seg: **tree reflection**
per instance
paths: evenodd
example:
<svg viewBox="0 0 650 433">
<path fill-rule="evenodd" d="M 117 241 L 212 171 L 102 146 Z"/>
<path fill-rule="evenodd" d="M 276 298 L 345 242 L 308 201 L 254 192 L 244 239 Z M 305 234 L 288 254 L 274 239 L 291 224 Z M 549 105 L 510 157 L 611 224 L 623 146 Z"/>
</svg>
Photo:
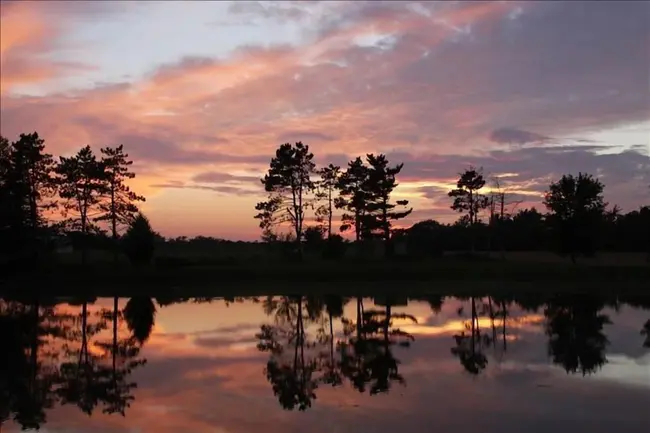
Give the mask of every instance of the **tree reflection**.
<svg viewBox="0 0 650 433">
<path fill-rule="evenodd" d="M 325 295 L 325 309 L 328 317 L 329 331 L 328 341 L 329 343 L 329 356 L 325 362 L 324 369 L 323 382 L 334 387 L 342 384 L 342 375 L 340 366 L 340 362 L 335 356 L 335 349 L 334 328 L 333 324 L 334 318 L 339 319 L 343 317 L 344 300 L 343 297 L 336 295 Z"/>
<path fill-rule="evenodd" d="M 110 317 L 113 321 L 113 340 L 109 343 L 97 343 L 92 340 L 107 328 L 107 316 L 102 314 L 90 314 L 87 300 L 80 302 L 80 315 L 70 314 L 35 301 L 29 303 L 0 301 L 0 334 L 2 338 L 3 352 L 0 358 L 0 423 L 11 418 L 24 429 L 39 429 L 46 421 L 46 411 L 58 404 L 73 404 L 90 416 L 99 404 L 103 404 L 105 413 L 123 413 L 132 398 L 129 391 L 136 386 L 127 380 L 133 368 L 145 362 L 136 358 L 143 344 L 133 335 L 125 339 L 118 338 L 117 329 L 118 312 L 116 301 Z M 107 349 L 112 364 L 101 354 L 101 348 Z M 151 322 L 151 328 L 154 318 L 150 315 L 137 320 Z"/>
<path fill-rule="evenodd" d="M 60 366 L 60 386 L 58 390 L 58 394 L 63 404 L 76 404 L 84 413 L 91 415 L 103 397 L 104 391 L 104 386 L 98 378 L 106 374 L 99 363 L 99 358 L 95 352 L 90 350 L 90 342 L 94 336 L 106 328 L 106 321 L 98 314 L 93 315 L 100 320 L 89 322 L 88 303 L 85 299 L 82 303 L 80 315 L 72 318 L 74 324 L 78 324 L 80 329 L 71 331 L 68 335 L 68 339 L 73 342 L 80 339 L 80 345 L 65 344 L 64 349 L 69 359 L 62 362 Z"/>
<path fill-rule="evenodd" d="M 461 364 L 465 370 L 471 374 L 476 375 L 480 374 L 487 366 L 488 360 L 482 349 L 484 345 L 490 344 L 490 336 L 481 336 L 481 331 L 477 306 L 477 301 L 481 300 L 471 296 L 470 300 L 471 308 L 471 320 L 463 324 L 465 329 L 460 333 L 453 336 L 456 346 L 451 349 L 451 353 L 459 359 Z M 459 315 L 463 314 L 463 307 L 458 310 Z"/>
<path fill-rule="evenodd" d="M 118 298 L 114 296 L 112 312 L 104 311 L 104 318 L 110 320 L 112 324 L 112 342 L 100 342 L 96 344 L 110 354 L 110 373 L 107 378 L 102 377 L 105 387 L 105 393 L 103 397 L 105 405 L 103 412 L 109 414 L 118 413 L 124 416 L 126 410 L 134 399 L 131 391 L 137 387 L 137 383 L 128 381 L 133 369 L 146 363 L 146 359 L 137 359 L 142 345 L 137 338 L 131 335 L 125 338 L 119 338 L 118 331 L 119 321 L 123 316 L 123 312 L 118 309 Z M 146 316 L 142 322 L 153 321 L 153 317 Z"/>
<path fill-rule="evenodd" d="M 584 375 L 593 373 L 602 367 L 607 361 L 605 351 L 609 342 L 603 331 L 604 325 L 612 323 L 608 316 L 601 313 L 605 303 L 595 297 L 584 295 L 577 295 L 573 296 L 557 296 L 548 302 L 544 312 L 546 319 L 546 333 L 549 339 L 548 349 L 554 363 L 562 366 L 568 374 L 580 372 Z"/>
<path fill-rule="evenodd" d="M 259 350 L 270 354 L 265 371 L 267 379 L 271 384 L 273 391 L 282 407 L 288 410 L 296 409 L 303 411 L 312 406 L 312 401 L 316 398 L 315 391 L 318 385 L 316 374 L 321 365 L 320 356 L 314 356 L 311 350 L 316 344 L 309 341 L 305 328 L 305 319 L 310 320 L 309 315 L 305 316 L 305 301 L 303 296 L 284 296 L 277 299 L 269 297 L 264 302 L 265 311 L 270 315 L 274 315 L 275 319 L 274 324 L 262 325 L 261 330 L 256 336 L 259 340 L 258 345 Z"/>
<path fill-rule="evenodd" d="M 362 298 L 356 298 L 357 312 L 356 323 L 348 319 L 343 319 L 346 342 L 341 344 L 340 348 L 341 356 L 341 372 L 359 392 L 365 392 L 366 386 L 370 384 L 370 395 L 389 391 L 392 382 L 405 383 L 403 376 L 399 372 L 399 361 L 394 355 L 392 349 L 394 345 L 409 347 L 414 338 L 410 333 L 395 327 L 395 320 L 417 323 L 414 316 L 402 313 L 395 314 L 392 310 L 392 300 L 387 298 L 384 311 L 376 309 L 365 311 Z"/>
</svg>

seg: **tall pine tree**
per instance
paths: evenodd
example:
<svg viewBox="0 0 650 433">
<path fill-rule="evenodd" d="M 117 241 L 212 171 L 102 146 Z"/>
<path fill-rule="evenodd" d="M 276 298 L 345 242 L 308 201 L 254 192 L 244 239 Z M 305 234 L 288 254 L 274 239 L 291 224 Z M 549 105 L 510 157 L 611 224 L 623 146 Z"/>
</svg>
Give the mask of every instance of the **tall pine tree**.
<svg viewBox="0 0 650 433">
<path fill-rule="evenodd" d="M 385 155 L 381 154 L 377 156 L 370 154 L 367 157 L 367 162 L 369 167 L 367 180 L 365 188 L 367 192 L 366 209 L 367 213 L 366 221 L 370 232 L 374 235 L 381 238 L 385 243 L 388 248 L 390 244 L 392 223 L 409 215 L 413 209 L 407 209 L 408 200 L 399 200 L 394 203 L 390 201 L 391 195 L 397 186 L 396 177 L 402 170 L 404 164 L 399 164 L 391 167 Z"/>
<path fill-rule="evenodd" d="M 356 241 L 360 241 L 369 233 L 365 224 L 367 211 L 366 206 L 367 193 L 365 190 L 368 181 L 369 171 L 359 156 L 354 160 L 349 162 L 347 169 L 340 177 L 337 184 L 339 191 L 339 196 L 335 201 L 336 208 L 343 209 L 345 213 L 342 216 L 342 224 L 340 230 L 344 232 L 354 228 Z"/>
<path fill-rule="evenodd" d="M 106 199 L 99 204 L 99 210 L 103 213 L 94 220 L 99 221 L 105 221 L 110 224 L 113 246 L 114 264 L 118 261 L 118 247 L 117 243 L 119 226 L 128 226 L 133 222 L 138 212 L 137 201 L 145 201 L 145 197 L 135 194 L 124 182 L 129 179 L 133 179 L 136 175 L 128 169 L 133 163 L 124 152 L 123 144 L 113 148 L 107 147 L 101 149 L 102 156 L 101 163 L 103 167 L 106 195 Z"/>
<path fill-rule="evenodd" d="M 103 165 L 96 157 L 89 146 L 85 146 L 75 155 L 71 157 L 60 157 L 60 161 L 56 169 L 60 189 L 59 194 L 64 201 L 63 206 L 64 217 L 69 217 L 68 223 L 71 229 L 81 233 L 82 251 L 82 263 L 86 263 L 88 233 L 93 229 L 92 220 L 99 212 L 98 205 L 107 192 L 105 175 Z"/>
</svg>

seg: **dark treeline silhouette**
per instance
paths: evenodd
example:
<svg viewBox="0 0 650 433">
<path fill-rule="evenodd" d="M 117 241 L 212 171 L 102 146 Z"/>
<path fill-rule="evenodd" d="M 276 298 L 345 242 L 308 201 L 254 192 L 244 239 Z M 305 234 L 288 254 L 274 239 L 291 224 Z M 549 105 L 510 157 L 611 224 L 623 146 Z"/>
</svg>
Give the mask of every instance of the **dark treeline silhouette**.
<svg viewBox="0 0 650 433">
<path fill-rule="evenodd" d="M 115 263 L 122 249 L 119 240 L 123 238 L 129 257 L 139 262 L 150 256 L 152 231 L 146 219 L 138 210 L 136 203 L 145 199 L 130 190 L 125 181 L 136 176 L 130 170 L 131 162 L 121 146 L 102 148 L 100 158 L 87 145 L 70 157 L 60 157 L 58 161 L 45 151 L 44 140 L 35 132 L 21 135 L 13 142 L 0 136 L 0 255 L 4 263 L 11 262 L 12 266 L 5 269 L 13 269 L 17 266 L 34 265 L 44 256 L 71 244 L 81 252 L 81 263 L 86 263 L 88 248 L 100 245 L 111 252 Z M 123 227 L 132 227 L 125 236 L 119 236 Z"/>
<path fill-rule="evenodd" d="M 268 200 L 256 204 L 264 241 L 297 245 L 287 250 L 302 258 L 305 249 L 321 253 L 326 257 L 342 256 L 347 245 L 336 232 L 334 211 L 340 210 L 340 232 L 353 232 L 356 255 L 375 249 L 379 240 L 385 255 L 436 256 L 448 251 L 501 251 L 531 251 L 550 250 L 569 257 L 574 263 L 578 256 L 593 256 L 598 250 L 648 253 L 650 261 L 650 205 L 622 215 L 618 206 L 608 207 L 603 198 L 604 185 L 590 174 L 566 175 L 550 184 L 542 202 L 547 211 L 543 214 L 534 208 L 514 212 L 508 209 L 509 198 L 496 179 L 489 193 L 483 193 L 487 183 L 481 169 L 470 167 L 459 175 L 456 187 L 449 192 L 452 209 L 463 215 L 454 224 L 442 224 L 433 220 L 421 221 L 406 229 L 393 227 L 394 223 L 408 216 L 412 211 L 405 200 L 391 201 L 403 164 L 391 166 L 384 155 L 367 154 L 365 162 L 360 156 L 349 162 L 345 170 L 332 164 L 317 170 L 308 145 L 298 142 L 293 145 L 286 143 L 279 147 L 262 182 L 268 195 Z M 308 225 L 311 210 L 316 224 Z M 290 232 L 283 232 L 281 227 L 291 227 Z"/>
<path fill-rule="evenodd" d="M 261 181 L 268 198 L 256 204 L 256 217 L 262 230 L 262 242 L 232 242 L 206 237 L 165 239 L 153 231 L 146 217 L 139 212 L 137 204 L 145 199 L 129 189 L 126 183 L 135 176 L 130 167 L 132 163 L 122 145 L 102 148 L 97 156 L 88 145 L 72 156 L 55 158 L 46 151 L 44 141 L 36 132 L 22 135 L 15 142 L 0 137 L 0 264 L 7 273 L 65 256 L 64 251 L 77 251 L 81 263 L 87 263 L 90 251 L 104 250 L 116 265 L 122 256 L 138 267 L 153 262 L 165 268 L 195 264 L 204 260 L 208 263 L 235 264 L 245 257 L 306 258 L 405 257 L 412 258 L 436 256 L 450 251 L 475 252 L 498 252 L 504 259 L 506 251 L 555 251 L 576 261 L 579 256 L 593 256 L 597 251 L 646 252 L 650 261 L 650 205 L 623 214 L 617 206 L 610 206 L 603 201 L 604 184 L 589 174 L 567 175 L 550 184 L 543 201 L 544 213 L 534 208 L 514 211 L 511 197 L 500 187 L 498 179 L 489 188 L 482 170 L 470 167 L 460 174 L 455 188 L 448 192 L 450 207 L 462 215 L 454 224 L 442 224 L 433 220 L 420 221 L 405 229 L 402 220 L 413 213 L 406 200 L 395 200 L 393 196 L 403 164 L 391 165 L 384 154 L 354 158 L 344 168 L 331 164 L 318 168 L 308 145 L 301 142 L 281 144 L 271 161 L 268 172 Z M 341 237 L 351 233 L 351 241 Z"/>
<path fill-rule="evenodd" d="M 122 311 L 114 302 L 113 308 L 90 313 L 88 298 L 73 302 L 79 309 L 78 315 L 58 311 L 51 305 L 38 301 L 12 301 L 0 300 L 0 335 L 3 355 L 0 359 L 0 425 L 10 418 L 24 429 L 39 429 L 47 420 L 46 412 L 60 405 L 74 405 L 88 415 L 92 415 L 99 406 L 104 414 L 124 414 L 134 399 L 133 390 L 137 385 L 129 379 L 132 371 L 146 362 L 139 355 L 151 332 L 155 314 L 155 304 L 148 298 L 131 298 Z M 126 322 L 128 334 L 118 333 L 118 321 Z"/>
</svg>

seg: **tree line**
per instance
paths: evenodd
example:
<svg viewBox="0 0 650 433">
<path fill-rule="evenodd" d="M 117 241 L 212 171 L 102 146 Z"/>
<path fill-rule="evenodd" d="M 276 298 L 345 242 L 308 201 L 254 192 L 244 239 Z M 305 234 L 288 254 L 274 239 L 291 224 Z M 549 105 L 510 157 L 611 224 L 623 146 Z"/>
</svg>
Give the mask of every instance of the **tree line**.
<svg viewBox="0 0 650 433">
<path fill-rule="evenodd" d="M 550 184 L 542 200 L 547 213 L 541 213 L 534 208 L 511 212 L 506 191 L 500 188 L 498 178 L 490 193 L 483 192 L 487 182 L 481 169 L 470 167 L 459 174 L 456 187 L 448 192 L 452 209 L 462 215 L 455 223 L 444 225 L 433 220 L 420 221 L 407 229 L 394 228 L 394 223 L 410 215 L 414 208 L 408 208 L 408 201 L 391 199 L 404 164 L 391 165 L 384 154 L 367 154 L 365 160 L 358 157 L 349 162 L 345 169 L 333 164 L 317 169 L 308 145 L 284 143 L 276 151 L 266 175 L 261 180 L 268 198 L 255 206 L 263 241 L 294 243 L 293 251 L 301 258 L 305 247 L 320 246 L 328 254 L 340 249 L 343 239 L 338 233 L 353 232 L 356 243 L 374 240 L 382 241 L 386 255 L 393 255 L 398 242 L 408 245 L 407 250 L 411 255 L 437 255 L 449 250 L 482 251 L 531 250 L 554 250 L 575 260 L 579 256 L 593 256 L 597 250 L 647 252 L 650 260 L 650 206 L 644 206 L 623 215 L 617 205 L 610 207 L 604 200 L 604 183 L 588 173 L 568 174 Z M 335 226 L 335 210 L 340 210 L 338 231 Z M 287 227 L 291 228 L 289 234 L 281 230 Z M 313 222 L 309 223 L 310 212 Z"/>
<path fill-rule="evenodd" d="M 63 233 L 80 239 L 82 263 L 86 262 L 88 239 L 94 234 L 107 231 L 101 225 L 108 227 L 114 259 L 124 250 L 135 262 L 146 260 L 152 251 L 153 233 L 146 218 L 138 209 L 137 203 L 146 199 L 130 189 L 126 182 L 136 176 L 130 169 L 132 163 L 122 146 L 100 148 L 100 155 L 96 155 L 89 146 L 85 146 L 69 157 L 60 156 L 57 160 L 45 150 L 44 140 L 35 132 L 20 135 L 18 140 L 12 142 L 0 136 L 0 236 L 1 254 L 15 260 L 36 259 L 45 252 L 52 249 L 54 240 Z M 120 236 L 123 228 L 128 228 L 127 236 Z M 55 218 L 58 211 L 62 218 Z"/>
<path fill-rule="evenodd" d="M 449 251 L 481 251 L 554 250 L 575 260 L 580 255 L 589 256 L 600 250 L 650 253 L 650 205 L 623 214 L 618 206 L 609 206 L 603 199 L 604 184 L 590 174 L 565 175 L 550 184 L 544 196 L 544 214 L 535 208 L 513 211 L 508 193 L 497 185 L 484 194 L 487 182 L 481 169 L 470 167 L 460 174 L 455 188 L 448 192 L 450 207 L 462 216 L 453 224 L 442 224 L 433 220 L 420 221 L 405 229 L 394 226 L 413 212 L 407 200 L 394 200 L 392 196 L 404 164 L 391 164 L 383 154 L 354 158 L 343 168 L 333 164 L 317 167 L 308 145 L 298 142 L 279 146 L 262 181 L 267 199 L 256 204 L 256 218 L 262 231 L 262 241 L 271 245 L 281 245 L 288 254 L 302 258 L 304 250 L 315 251 L 328 258 L 343 257 L 347 248 L 354 244 L 358 253 L 381 244 L 386 255 L 430 256 Z M 31 263 L 53 249 L 64 236 L 80 250 L 82 263 L 87 262 L 87 251 L 95 244 L 112 251 L 114 263 L 123 252 L 136 264 L 148 263 L 152 258 L 155 245 L 165 240 L 152 230 L 147 218 L 139 211 L 137 204 L 146 200 L 126 185 L 136 175 L 131 169 L 132 163 L 122 145 L 101 148 L 99 156 L 87 145 L 71 156 L 55 158 L 45 150 L 44 140 L 35 132 L 21 135 L 14 143 L 0 136 L 0 254 L 9 261 Z M 354 235 L 352 244 L 341 238 L 346 232 Z M 180 245 L 187 242 L 165 242 Z"/>
</svg>

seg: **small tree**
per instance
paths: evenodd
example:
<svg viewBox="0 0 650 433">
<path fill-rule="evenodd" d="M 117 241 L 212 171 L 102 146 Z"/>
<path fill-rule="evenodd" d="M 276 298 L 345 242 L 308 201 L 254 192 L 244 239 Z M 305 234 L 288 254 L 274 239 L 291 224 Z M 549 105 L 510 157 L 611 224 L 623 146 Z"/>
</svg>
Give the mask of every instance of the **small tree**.
<svg viewBox="0 0 650 433">
<path fill-rule="evenodd" d="M 367 198 L 368 194 L 365 190 L 368 181 L 369 171 L 359 156 L 354 160 L 349 162 L 347 170 L 340 176 L 337 186 L 340 191 L 340 195 L 335 201 L 335 206 L 345 211 L 341 218 L 342 222 L 340 229 L 342 233 L 354 227 L 356 242 L 360 241 L 368 231 L 365 226 L 364 221 L 367 214 Z"/>
<path fill-rule="evenodd" d="M 128 179 L 133 179 L 135 174 L 129 171 L 129 167 L 134 162 L 127 159 L 129 155 L 124 153 L 122 144 L 114 148 L 107 147 L 101 149 L 102 157 L 101 163 L 104 169 L 107 197 L 108 200 L 100 203 L 99 207 L 103 214 L 96 218 L 96 221 L 106 221 L 110 223 L 113 243 L 114 262 L 117 263 L 118 251 L 117 245 L 118 233 L 118 225 L 129 225 L 134 219 L 138 211 L 135 201 L 145 201 L 145 198 L 134 193 L 124 182 Z"/>
<path fill-rule="evenodd" d="M 75 155 L 68 158 L 60 156 L 60 161 L 56 168 L 56 173 L 58 174 L 59 192 L 60 197 L 65 200 L 63 204 L 63 216 L 67 218 L 71 212 L 75 215 L 69 221 L 73 228 L 80 231 L 83 239 L 82 244 L 82 263 L 86 263 L 86 243 L 88 234 L 92 226 L 92 217 L 97 215 L 99 203 L 106 192 L 105 174 L 103 164 L 97 160 L 90 147 L 86 146 Z"/>
<path fill-rule="evenodd" d="M 397 184 L 396 179 L 396 175 L 400 173 L 404 164 L 399 164 L 393 167 L 389 167 L 387 158 L 382 154 L 375 156 L 369 153 L 367 160 L 369 167 L 369 172 L 367 182 L 365 189 L 368 191 L 367 212 L 369 216 L 368 221 L 371 231 L 376 232 L 384 241 L 388 245 L 390 241 L 392 222 L 406 217 L 412 212 L 413 208 L 407 209 L 408 200 L 399 200 L 394 203 L 390 203 L 390 197 Z"/>
<path fill-rule="evenodd" d="M 321 168 L 318 172 L 321 178 L 318 185 L 317 199 L 323 202 L 316 210 L 316 216 L 318 221 L 324 224 L 328 241 L 332 236 L 332 223 L 335 197 L 334 194 L 341 174 L 340 167 L 329 163 L 328 167 Z"/>
<path fill-rule="evenodd" d="M 260 220 L 260 228 L 267 230 L 272 226 L 284 223 L 290 223 L 294 232 L 299 254 L 302 256 L 303 227 L 305 216 L 305 210 L 312 204 L 309 195 L 315 190 L 315 185 L 311 178 L 316 169 L 313 160 L 313 153 L 309 152 L 309 146 L 297 141 L 294 146 L 289 143 L 282 144 L 276 151 L 276 155 L 271 161 L 268 173 L 260 180 L 269 194 L 268 201 L 257 203 L 256 208 L 259 212 L 255 217 Z"/>
<path fill-rule="evenodd" d="M 481 210 L 488 207 L 488 200 L 487 196 L 480 194 L 480 190 L 484 187 L 486 182 L 481 171 L 471 167 L 461 174 L 457 184 L 457 188 L 450 191 L 447 195 L 455 200 L 450 208 L 460 213 L 466 212 L 469 218 L 469 222 L 471 233 L 471 250 L 473 253 L 475 249 L 474 232 L 475 226 L 478 222 L 478 216 Z"/>
<path fill-rule="evenodd" d="M 133 265 L 144 265 L 149 264 L 154 254 L 156 234 L 152 229 L 148 219 L 142 213 L 138 213 L 123 237 L 123 244 L 125 253 Z"/>
<path fill-rule="evenodd" d="M 603 222 L 606 205 L 603 198 L 604 185 L 592 176 L 588 174 L 579 173 L 577 177 L 570 175 L 565 175 L 558 181 L 551 184 L 545 195 L 544 204 L 549 212 L 548 220 L 557 242 L 560 254 L 568 254 L 575 264 L 577 254 L 588 256 L 595 254 L 596 249 L 596 239 L 600 226 Z"/>
</svg>

